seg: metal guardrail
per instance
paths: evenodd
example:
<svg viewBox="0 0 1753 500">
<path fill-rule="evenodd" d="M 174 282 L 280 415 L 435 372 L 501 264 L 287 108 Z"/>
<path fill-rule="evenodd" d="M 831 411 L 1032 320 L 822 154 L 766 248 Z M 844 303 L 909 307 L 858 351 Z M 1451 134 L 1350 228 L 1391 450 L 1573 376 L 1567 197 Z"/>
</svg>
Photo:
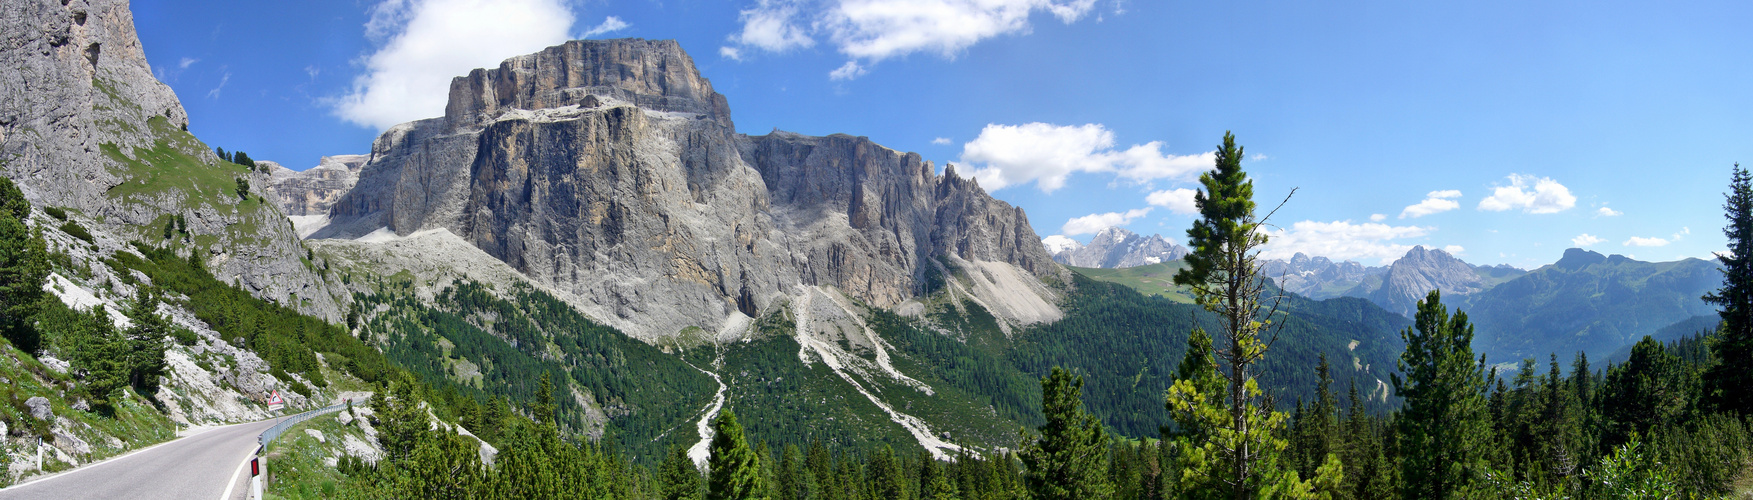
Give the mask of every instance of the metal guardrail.
<svg viewBox="0 0 1753 500">
<path fill-rule="evenodd" d="M 336 412 L 347 408 L 347 404 L 344 403 L 323 408 L 309 411 L 285 419 L 258 436 L 258 446 L 264 448 L 286 430 L 297 424 L 318 416 Z"/>
</svg>

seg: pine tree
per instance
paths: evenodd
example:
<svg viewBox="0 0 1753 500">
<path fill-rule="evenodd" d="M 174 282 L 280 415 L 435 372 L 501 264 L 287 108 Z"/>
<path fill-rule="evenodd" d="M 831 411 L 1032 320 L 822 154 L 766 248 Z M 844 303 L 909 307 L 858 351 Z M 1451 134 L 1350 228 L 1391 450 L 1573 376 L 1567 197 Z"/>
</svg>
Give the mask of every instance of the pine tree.
<svg viewBox="0 0 1753 500">
<path fill-rule="evenodd" d="M 763 498 L 766 493 L 758 456 L 745 440 L 742 427 L 731 409 L 724 409 L 714 423 L 714 436 L 710 445 L 708 496 L 709 500 L 743 500 Z"/>
<path fill-rule="evenodd" d="M 1703 299 L 1720 307 L 1722 321 L 1711 351 L 1718 362 L 1706 370 L 1704 377 L 1708 398 L 1717 409 L 1753 416 L 1753 177 L 1737 163 L 1733 168 L 1730 189 L 1723 207 L 1729 223 L 1724 230 L 1729 250 L 1718 255 L 1724 277 L 1723 286 Z"/>
<path fill-rule="evenodd" d="M 1216 153 L 1215 169 L 1199 176 L 1203 187 L 1194 197 L 1201 216 L 1187 232 L 1192 252 L 1184 258 L 1188 266 L 1174 275 L 1175 284 L 1190 287 L 1197 303 L 1217 316 L 1220 327 L 1214 358 L 1228 370 L 1220 373 L 1226 378 L 1221 406 L 1211 405 L 1215 398 L 1195 380 L 1178 380 L 1170 390 L 1168 405 L 1183 429 L 1196 429 L 1206 437 L 1184 450 L 1181 495 L 1197 496 L 1219 495 L 1237 499 L 1311 495 L 1310 486 L 1278 460 L 1288 444 L 1279 434 L 1287 415 L 1273 410 L 1260 389 L 1254 371 L 1275 338 L 1277 330 L 1268 327 L 1278 310 L 1278 298 L 1268 298 L 1269 282 L 1261 272 L 1257 254 L 1268 238 L 1263 228 L 1270 216 L 1260 217 L 1255 212 L 1252 182 L 1241 168 L 1244 149 L 1236 145 L 1233 133 L 1226 133 Z M 1336 474 L 1333 467 L 1321 467 Z"/>
<path fill-rule="evenodd" d="M 31 207 L 19 189 L 10 179 L 0 176 L 0 332 L 18 349 L 34 354 L 40 349 L 40 335 L 27 319 L 33 315 L 44 293 L 42 288 L 49 271 L 46 244 L 40 232 L 31 230 L 25 222 L 29 218 Z"/>
<path fill-rule="evenodd" d="M 701 498 L 701 475 L 695 464 L 689 456 L 686 448 L 672 447 L 660 467 L 659 476 L 659 498 L 666 500 L 695 500 Z"/>
<path fill-rule="evenodd" d="M 1440 292 L 1433 290 L 1418 305 L 1414 328 L 1405 329 L 1401 335 L 1407 346 L 1396 366 L 1406 379 L 1397 374 L 1391 376 L 1395 392 L 1406 400 L 1397 422 L 1402 455 L 1403 495 L 1408 498 L 1447 499 L 1477 494 L 1473 488 L 1483 480 L 1487 469 L 1486 454 L 1491 444 L 1491 432 L 1485 397 L 1484 358 L 1474 360 L 1471 347 L 1473 331 L 1465 313 L 1458 311 L 1450 317 L 1440 301 Z"/>
<path fill-rule="evenodd" d="M 76 332 L 66 332 L 73 336 L 71 343 L 71 364 L 82 376 L 82 391 L 88 396 L 93 407 L 102 410 L 113 410 L 113 399 L 128 382 L 126 341 L 115 327 L 113 321 L 101 304 L 89 310 Z"/>
<path fill-rule="evenodd" d="M 1021 455 L 1028 472 L 1026 478 L 1029 490 L 1037 500 L 1109 498 L 1114 489 L 1107 479 L 1107 458 L 1109 439 L 1099 419 L 1084 410 L 1081 395 L 1084 380 L 1059 367 L 1054 367 L 1049 375 L 1041 380 L 1044 417 L 1047 422 L 1039 428 L 1040 439 L 1027 440 Z"/>
</svg>

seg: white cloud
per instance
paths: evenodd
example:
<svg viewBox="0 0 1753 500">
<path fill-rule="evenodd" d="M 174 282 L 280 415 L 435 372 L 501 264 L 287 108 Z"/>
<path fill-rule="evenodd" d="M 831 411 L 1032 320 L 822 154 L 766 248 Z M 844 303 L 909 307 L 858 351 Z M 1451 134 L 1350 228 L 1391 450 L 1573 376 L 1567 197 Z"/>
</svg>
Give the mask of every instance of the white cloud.
<svg viewBox="0 0 1753 500">
<path fill-rule="evenodd" d="M 1491 195 L 1482 200 L 1478 205 L 1478 210 L 1493 211 L 1503 211 L 1518 208 L 1528 213 L 1541 214 L 1555 213 L 1574 207 L 1576 199 L 1566 187 L 1549 178 L 1517 174 L 1510 174 L 1508 178 L 1510 185 L 1494 187 Z"/>
<path fill-rule="evenodd" d="M 1380 222 L 1386 219 L 1388 217 L 1384 214 L 1373 214 L 1369 216 L 1370 220 L 1374 222 Z"/>
<path fill-rule="evenodd" d="M 930 142 L 935 145 L 949 145 L 953 142 L 951 139 L 943 137 L 937 137 Z"/>
<path fill-rule="evenodd" d="M 1601 243 L 1605 241 L 1605 239 L 1585 233 L 1583 233 L 1571 240 L 1576 247 L 1585 247 Z"/>
<path fill-rule="evenodd" d="M 309 65 L 304 68 L 304 70 L 313 82 L 318 76 L 321 72 L 321 68 L 315 65 Z"/>
<path fill-rule="evenodd" d="M 808 2 L 800 0 L 760 0 L 754 8 L 741 11 L 740 16 L 743 26 L 742 32 L 729 36 L 729 41 L 745 46 L 750 46 L 773 52 L 782 52 L 795 48 L 805 48 L 813 46 L 815 42 L 807 33 L 807 25 L 800 17 L 802 10 Z"/>
<path fill-rule="evenodd" d="M 575 37 L 575 38 L 580 39 L 590 38 L 596 36 L 616 32 L 631 27 L 630 23 L 627 23 L 615 16 L 608 16 L 602 23 L 594 27 Z"/>
<path fill-rule="evenodd" d="M 813 46 L 818 37 L 825 38 L 841 53 L 852 59 L 872 63 L 917 52 L 935 52 L 949 59 L 979 41 L 997 36 L 1030 31 L 1029 18 L 1034 12 L 1047 12 L 1067 24 L 1075 22 L 1093 10 L 1096 0 L 759 0 L 754 7 L 740 12 L 741 31 L 730 36 L 728 40 L 739 45 L 777 52 Z"/>
<path fill-rule="evenodd" d="M 196 58 L 182 57 L 178 64 L 178 69 L 186 69 L 192 65 L 200 61 L 200 59 Z"/>
<path fill-rule="evenodd" d="M 1405 207 L 1399 216 L 1402 220 L 1408 217 L 1415 218 L 1456 209 L 1461 205 L 1454 199 L 1461 197 L 1462 193 L 1457 190 L 1442 190 L 1429 192 L 1426 198 L 1417 204 Z"/>
<path fill-rule="evenodd" d="M 723 57 L 737 61 L 742 61 L 741 51 L 735 47 L 725 46 L 721 46 L 718 53 Z"/>
<path fill-rule="evenodd" d="M 380 45 L 376 52 L 364 58 L 365 73 L 355 78 L 351 92 L 333 103 L 337 115 L 351 123 L 383 129 L 404 122 L 443 114 L 451 79 L 476 68 L 496 66 L 507 57 L 529 53 L 566 41 L 574 16 L 567 0 L 385 0 L 374 7 L 366 27 L 367 37 Z"/>
<path fill-rule="evenodd" d="M 830 80 L 847 80 L 854 79 L 866 73 L 867 69 L 859 64 L 855 61 L 849 60 L 842 66 L 830 72 Z"/>
<path fill-rule="evenodd" d="M 1184 188 L 1175 189 L 1152 192 L 1146 198 L 1147 204 L 1164 207 L 1177 214 L 1192 215 L 1199 213 L 1195 200 L 1196 190 Z"/>
<path fill-rule="evenodd" d="M 1348 220 L 1331 222 L 1304 221 L 1293 224 L 1290 228 L 1271 231 L 1269 241 L 1260 254 L 1263 258 L 1276 259 L 1288 259 L 1298 252 L 1313 256 L 1323 256 L 1333 260 L 1352 260 L 1375 259 L 1385 265 L 1403 256 L 1413 246 L 1392 241 L 1425 236 L 1435 229 L 1418 226 L 1394 226 L 1378 223 L 1354 223 Z"/>
<path fill-rule="evenodd" d="M 1442 248 L 1445 252 L 1457 257 L 1462 255 L 1465 251 L 1464 247 L 1457 245 L 1447 245 Z"/>
<path fill-rule="evenodd" d="M 1161 153 L 1161 142 L 1151 142 L 1121 151 L 1114 150 L 1114 134 L 1099 124 L 1063 126 L 1036 122 L 1022 125 L 987 125 L 976 139 L 965 144 L 960 161 L 980 167 L 970 173 L 989 191 L 1034 181 L 1041 190 L 1049 193 L 1062 187 L 1070 174 L 1076 172 L 1111 172 L 1128 179 L 1141 182 L 1158 179 L 1187 179 L 1213 166 L 1214 153 L 1180 156 Z"/>
<path fill-rule="evenodd" d="M 1624 246 L 1657 247 L 1668 245 L 1670 241 L 1666 239 L 1655 237 L 1631 237 L 1623 243 Z"/>
<path fill-rule="evenodd" d="M 226 70 L 222 75 L 222 78 L 216 87 L 210 90 L 207 96 L 213 99 L 218 99 L 221 95 L 222 90 L 228 83 L 232 73 Z"/>
<path fill-rule="evenodd" d="M 1133 209 L 1123 213 L 1113 212 L 1089 215 L 1071 219 L 1062 226 L 1061 230 L 1062 234 L 1071 235 L 1092 234 L 1106 228 L 1126 225 L 1138 218 L 1145 216 L 1151 211 L 1152 207 Z"/>
<path fill-rule="evenodd" d="M 1612 209 L 1606 206 L 1601 206 L 1596 210 L 1597 216 L 1604 216 L 1608 217 L 1619 216 L 1623 214 L 1623 212 Z"/>
</svg>

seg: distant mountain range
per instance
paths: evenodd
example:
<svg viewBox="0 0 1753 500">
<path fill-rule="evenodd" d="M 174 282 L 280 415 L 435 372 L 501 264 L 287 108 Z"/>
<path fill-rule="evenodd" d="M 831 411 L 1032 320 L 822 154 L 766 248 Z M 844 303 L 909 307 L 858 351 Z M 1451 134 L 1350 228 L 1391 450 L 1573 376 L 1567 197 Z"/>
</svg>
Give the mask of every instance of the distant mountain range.
<svg viewBox="0 0 1753 500">
<path fill-rule="evenodd" d="M 1063 236 L 1050 236 L 1042 240 L 1053 260 L 1067 266 L 1111 269 L 1144 266 L 1178 259 L 1188 254 L 1189 250 L 1159 235 L 1143 236 L 1118 227 L 1109 227 L 1098 232 L 1087 245 Z"/>
<path fill-rule="evenodd" d="M 1568 359 L 1580 351 L 1599 361 L 1646 335 L 1677 337 L 1667 330 L 1694 332 L 1714 325 L 1716 310 L 1700 298 L 1722 284 L 1717 263 L 1696 259 L 1655 263 L 1580 249 L 1569 249 L 1558 262 L 1529 271 L 1505 265 L 1483 266 L 1469 264 L 1440 249 L 1417 246 L 1390 265 L 1373 267 L 1350 261 L 1336 262 L 1299 253 L 1287 260 L 1264 260 L 1263 272 L 1284 290 L 1316 300 L 1357 296 L 1410 319 L 1430 290 L 1441 290 L 1447 309 L 1465 311 L 1476 327 L 1474 347 L 1496 364 L 1556 353 Z M 1094 279 L 1114 282 L 1179 301 L 1191 300 L 1185 292 L 1172 284 L 1172 273 L 1184 265 L 1178 260 L 1130 266 L 1109 264 L 1137 258 L 1142 237 L 1116 227 L 1099 233 L 1089 245 L 1048 246 L 1055 259 Z"/>
</svg>

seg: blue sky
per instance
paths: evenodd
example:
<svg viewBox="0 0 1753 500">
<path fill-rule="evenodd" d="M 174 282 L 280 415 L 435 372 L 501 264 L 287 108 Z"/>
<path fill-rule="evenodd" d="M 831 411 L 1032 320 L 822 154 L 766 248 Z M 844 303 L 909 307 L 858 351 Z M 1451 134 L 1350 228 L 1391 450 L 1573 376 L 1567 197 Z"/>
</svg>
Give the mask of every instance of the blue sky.
<svg viewBox="0 0 1753 500">
<path fill-rule="evenodd" d="M 1569 246 L 1663 262 L 1723 249 L 1721 198 L 1733 162 L 1753 162 L 1753 41 L 1740 22 L 1753 17 L 1746 3 L 1477 2 L 1439 5 L 1422 2 L 1195 2 L 1128 0 L 383 0 L 260 2 L 136 0 L 132 6 L 148 59 L 190 110 L 191 130 L 206 142 L 304 170 L 324 155 L 366 152 L 380 129 L 401 120 L 440 115 L 447 77 L 576 37 L 677 39 L 730 103 L 739 132 L 761 134 L 776 128 L 809 134 L 850 133 L 975 174 L 994 195 L 1026 209 L 1037 233 L 1084 239 L 1108 223 L 1184 241 L 1191 182 L 1227 129 L 1246 146 L 1260 204 L 1273 205 L 1294 187 L 1298 192 L 1273 220 L 1281 227 L 1268 255 L 1303 252 L 1379 265 L 1414 245 L 1452 248 L 1467 262 L 1532 267 L 1555 261 Z"/>
</svg>

